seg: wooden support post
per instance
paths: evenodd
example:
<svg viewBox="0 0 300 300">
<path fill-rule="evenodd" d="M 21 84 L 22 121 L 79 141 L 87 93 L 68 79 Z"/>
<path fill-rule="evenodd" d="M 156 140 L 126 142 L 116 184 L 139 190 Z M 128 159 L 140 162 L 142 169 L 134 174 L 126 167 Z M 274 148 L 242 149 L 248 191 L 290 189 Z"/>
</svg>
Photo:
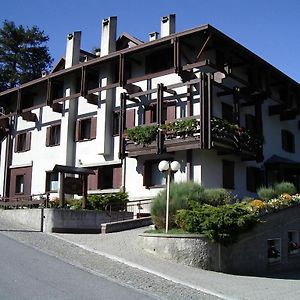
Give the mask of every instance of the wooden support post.
<svg viewBox="0 0 300 300">
<path fill-rule="evenodd" d="M 83 192 L 82 209 L 86 209 L 87 205 L 87 198 L 88 192 L 87 194 L 88 187 L 87 183 L 88 175 L 84 174 L 81 176 L 82 178 Z"/>
<path fill-rule="evenodd" d="M 120 87 L 124 87 L 125 82 L 124 73 L 125 75 L 124 70 L 124 63 L 125 59 L 124 58 L 124 54 L 120 54 L 119 59 L 119 85 Z"/>
<path fill-rule="evenodd" d="M 193 116 L 193 86 L 191 85 L 187 85 L 187 117 Z"/>
<path fill-rule="evenodd" d="M 63 207 L 65 202 L 65 197 L 64 182 L 65 174 L 64 172 L 60 172 L 60 189 L 59 193 L 60 207 Z"/>
<path fill-rule="evenodd" d="M 157 87 L 157 102 L 156 109 L 157 121 L 157 125 L 159 126 L 164 122 L 163 117 L 163 99 L 164 85 L 162 84 L 158 84 Z M 157 154 L 161 154 L 163 151 L 163 141 L 162 132 L 160 131 L 158 131 L 157 137 L 156 142 L 157 140 Z"/>
<path fill-rule="evenodd" d="M 86 84 L 86 67 L 82 67 L 81 70 L 81 79 L 80 94 L 81 96 L 86 97 L 87 93 Z"/>
<path fill-rule="evenodd" d="M 22 108 L 22 100 L 21 89 L 18 89 L 17 94 L 17 113 L 18 115 L 21 114 Z"/>
<path fill-rule="evenodd" d="M 212 86 L 213 79 L 211 74 L 206 75 L 208 74 L 201 73 L 200 78 L 200 92 L 201 90 L 200 98 L 200 114 L 201 118 L 200 125 L 200 133 L 201 143 L 200 147 L 203 149 L 210 149 L 212 144 L 211 135 L 211 126 L 212 104 L 212 94 L 213 84 Z"/>
<path fill-rule="evenodd" d="M 240 126 L 240 91 L 238 87 L 234 88 L 233 99 L 233 107 L 234 123 Z"/>
<path fill-rule="evenodd" d="M 255 106 L 255 120 L 257 133 L 262 136 L 263 136 L 263 128 L 262 111 L 262 100 L 260 101 L 256 101 Z M 256 159 L 257 162 L 262 162 L 264 158 L 263 155 L 263 145 L 261 149 L 258 154 L 257 152 Z"/>
<path fill-rule="evenodd" d="M 120 98 L 120 111 L 119 130 L 119 140 L 120 138 L 119 147 L 119 159 L 124 159 L 125 157 L 125 143 L 124 132 L 126 125 L 126 102 L 127 96 L 126 98 L 126 93 L 121 93 Z"/>
<path fill-rule="evenodd" d="M 180 47 L 179 38 L 175 37 L 177 38 L 174 38 L 173 42 L 174 48 L 173 47 L 174 51 L 174 63 L 175 73 L 179 74 L 178 73 L 180 72 L 181 68 L 180 51 Z"/>
</svg>

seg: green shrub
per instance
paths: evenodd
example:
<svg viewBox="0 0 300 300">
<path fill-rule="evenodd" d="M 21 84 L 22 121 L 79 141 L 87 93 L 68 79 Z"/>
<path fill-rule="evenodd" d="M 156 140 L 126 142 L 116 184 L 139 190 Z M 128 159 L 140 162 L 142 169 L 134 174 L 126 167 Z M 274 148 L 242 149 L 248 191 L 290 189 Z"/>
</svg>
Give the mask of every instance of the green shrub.
<svg viewBox="0 0 300 300">
<path fill-rule="evenodd" d="M 97 210 L 105 210 L 105 208 L 108 204 L 112 204 L 112 209 L 117 209 L 120 207 L 124 206 L 128 201 L 128 194 L 123 192 L 119 192 L 117 193 L 102 194 L 96 195 L 88 195 L 87 202 L 87 207 L 88 209 Z"/>
<path fill-rule="evenodd" d="M 175 215 L 177 210 L 187 208 L 189 200 L 200 201 L 200 199 L 203 199 L 204 187 L 196 183 L 192 182 L 183 182 L 179 183 L 172 183 L 170 186 L 170 193 L 169 216 L 169 227 L 172 228 L 175 224 Z M 153 222 L 157 228 L 165 228 L 166 200 L 166 190 L 162 190 L 153 200 L 151 206 L 151 214 Z"/>
<path fill-rule="evenodd" d="M 273 187 L 267 187 L 264 186 L 260 187 L 257 191 L 257 195 L 258 193 L 259 198 L 265 201 L 267 201 L 275 197 L 276 197 L 276 193 Z"/>
<path fill-rule="evenodd" d="M 202 199 L 203 203 L 208 204 L 213 206 L 217 206 L 226 204 L 234 202 L 235 199 L 234 198 L 231 193 L 226 190 L 222 188 L 214 188 L 210 189 L 205 189 L 204 194 L 204 198 Z"/>
<path fill-rule="evenodd" d="M 290 195 L 292 195 L 296 193 L 296 188 L 294 184 L 289 182 L 281 181 L 283 182 L 277 183 L 274 186 L 274 188 L 275 192 L 277 197 L 278 197 L 283 194 L 286 193 Z"/>
<path fill-rule="evenodd" d="M 193 203 L 190 210 L 187 209 L 179 210 L 176 215 L 176 224 L 182 229 L 192 233 L 200 233 L 206 235 L 209 240 L 226 245 L 235 242 L 239 234 L 249 230 L 257 223 L 257 219 L 254 213 L 250 211 L 246 204 L 243 203 L 229 204 L 218 206 L 204 205 L 200 205 L 197 203 Z"/>
</svg>

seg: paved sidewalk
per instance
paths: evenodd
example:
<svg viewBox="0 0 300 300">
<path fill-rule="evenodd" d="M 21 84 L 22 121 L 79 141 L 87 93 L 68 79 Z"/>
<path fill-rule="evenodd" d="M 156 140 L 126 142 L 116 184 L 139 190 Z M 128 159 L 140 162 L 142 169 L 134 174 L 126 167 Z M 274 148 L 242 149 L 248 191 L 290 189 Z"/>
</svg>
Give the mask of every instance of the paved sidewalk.
<svg viewBox="0 0 300 300">
<path fill-rule="evenodd" d="M 300 299 L 300 271 L 291 273 L 282 274 L 276 278 L 255 277 L 245 276 L 237 276 L 207 271 L 186 266 L 162 259 L 140 249 L 137 242 L 139 234 L 145 231 L 145 227 L 133 230 L 125 231 L 117 233 L 110 233 L 105 235 L 97 234 L 51 234 L 51 235 L 70 242 L 80 247 L 111 259 L 153 274 L 174 282 L 179 283 L 198 290 L 217 298 L 226 299 L 260 299 L 264 300 L 269 299 Z"/>
</svg>

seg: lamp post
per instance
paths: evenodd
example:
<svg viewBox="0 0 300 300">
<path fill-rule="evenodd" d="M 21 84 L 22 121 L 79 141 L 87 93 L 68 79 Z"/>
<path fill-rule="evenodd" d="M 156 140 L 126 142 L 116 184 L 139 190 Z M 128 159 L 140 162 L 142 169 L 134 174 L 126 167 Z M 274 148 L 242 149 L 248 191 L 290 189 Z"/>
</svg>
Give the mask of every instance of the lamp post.
<svg viewBox="0 0 300 300">
<path fill-rule="evenodd" d="M 178 171 L 180 168 L 180 164 L 178 161 L 174 161 L 170 162 L 170 161 L 163 160 L 159 163 L 158 168 L 160 172 L 166 172 L 166 177 L 167 183 L 166 181 L 167 186 L 166 195 L 166 234 L 168 231 L 169 215 L 169 211 L 170 191 L 170 183 L 171 173 L 174 172 L 174 173 Z"/>
</svg>

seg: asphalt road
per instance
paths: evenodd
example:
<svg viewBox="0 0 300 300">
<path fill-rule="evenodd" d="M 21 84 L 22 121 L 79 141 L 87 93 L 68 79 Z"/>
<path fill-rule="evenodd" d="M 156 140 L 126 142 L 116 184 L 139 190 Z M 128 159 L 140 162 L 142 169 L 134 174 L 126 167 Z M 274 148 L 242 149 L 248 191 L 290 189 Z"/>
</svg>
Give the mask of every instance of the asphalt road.
<svg viewBox="0 0 300 300">
<path fill-rule="evenodd" d="M 38 299 L 70 299 L 74 300 L 79 299 L 103 299 L 107 300 L 111 299 L 115 300 L 120 299 L 124 300 L 129 299 L 154 299 L 146 294 L 104 278 L 90 273 L 58 259 L 45 253 L 18 242 L 0 233 L 0 251 L 1 255 L 0 262 L 0 298 L 5 300 L 16 299 L 20 300 L 27 299 L 33 300 Z"/>
</svg>

